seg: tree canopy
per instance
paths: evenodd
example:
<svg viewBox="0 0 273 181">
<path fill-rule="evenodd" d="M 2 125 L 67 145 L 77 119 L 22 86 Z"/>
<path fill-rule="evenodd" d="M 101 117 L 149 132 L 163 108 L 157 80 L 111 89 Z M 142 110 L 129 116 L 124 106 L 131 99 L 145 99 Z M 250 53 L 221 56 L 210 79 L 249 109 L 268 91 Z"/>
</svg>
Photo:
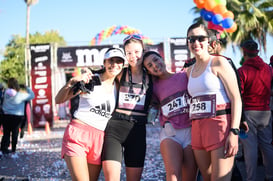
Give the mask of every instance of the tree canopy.
<svg viewBox="0 0 273 181">
<path fill-rule="evenodd" d="M 26 75 L 25 66 L 25 60 L 26 42 L 25 37 L 21 37 L 20 35 L 13 35 L 11 39 L 8 43 L 5 50 L 4 55 L 4 59 L 2 60 L 0 65 L 1 67 L 0 81 L 3 82 L 7 82 L 8 78 L 14 77 L 17 79 L 20 84 L 25 84 L 25 73 Z M 39 44 L 48 43 L 52 44 L 57 43 L 57 44 L 62 46 L 66 45 L 66 43 L 63 37 L 59 35 L 60 34 L 56 31 L 52 30 L 50 31 L 43 33 L 45 34 L 38 33 L 38 32 L 32 35 L 30 35 L 30 44 Z"/>
</svg>

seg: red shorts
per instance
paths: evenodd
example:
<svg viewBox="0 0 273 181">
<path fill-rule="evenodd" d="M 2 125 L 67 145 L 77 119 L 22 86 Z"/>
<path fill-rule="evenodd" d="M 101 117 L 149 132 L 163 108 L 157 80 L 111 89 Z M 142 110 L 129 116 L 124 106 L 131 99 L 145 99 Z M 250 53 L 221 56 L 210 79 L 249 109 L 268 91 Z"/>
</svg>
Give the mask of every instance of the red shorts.
<svg viewBox="0 0 273 181">
<path fill-rule="evenodd" d="M 197 120 L 193 120 L 192 123 L 192 149 L 199 150 L 204 150 L 209 151 L 214 150 L 223 146 L 224 146 L 226 139 L 229 134 L 230 127 L 231 121 L 231 114 L 223 114 L 225 115 L 220 115 L 213 118 L 208 118 Z M 216 106 L 216 110 L 222 110 L 230 108 L 230 104 L 224 104 L 222 105 L 218 105 Z"/>
<path fill-rule="evenodd" d="M 99 130 L 91 126 L 84 124 L 78 123 L 72 120 L 72 122 L 68 124 L 64 133 L 64 137 L 63 138 L 61 155 L 63 159 L 65 155 L 73 157 L 86 157 L 88 163 L 97 165 L 101 165 L 101 155 L 104 138 L 104 131 Z"/>
</svg>

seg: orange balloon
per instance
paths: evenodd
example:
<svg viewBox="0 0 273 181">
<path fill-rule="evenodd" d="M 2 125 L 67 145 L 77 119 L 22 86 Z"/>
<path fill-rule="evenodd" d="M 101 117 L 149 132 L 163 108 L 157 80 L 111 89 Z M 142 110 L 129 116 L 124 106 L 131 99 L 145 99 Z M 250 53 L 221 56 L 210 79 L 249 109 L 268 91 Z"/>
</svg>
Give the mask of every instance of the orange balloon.
<svg viewBox="0 0 273 181">
<path fill-rule="evenodd" d="M 225 12 L 226 14 L 227 11 L 226 6 L 222 4 L 219 4 L 215 6 L 213 10 L 213 11 L 215 14 L 219 14 L 223 16 Z"/>
<path fill-rule="evenodd" d="M 197 8 L 201 9 L 205 7 L 204 6 L 205 1 L 203 0 L 194 0 L 195 4 L 196 4 Z"/>
<path fill-rule="evenodd" d="M 215 0 L 206 0 L 204 4 L 205 9 L 208 11 L 212 11 L 217 4 L 216 4 Z"/>
<path fill-rule="evenodd" d="M 226 11 L 223 15 L 224 20 L 225 18 L 229 18 L 234 19 L 234 15 L 233 12 L 229 11 Z"/>
<path fill-rule="evenodd" d="M 228 29 L 224 29 L 227 31 L 225 32 L 231 33 L 235 32 L 237 29 L 238 25 L 234 22 L 232 26 Z"/>
</svg>

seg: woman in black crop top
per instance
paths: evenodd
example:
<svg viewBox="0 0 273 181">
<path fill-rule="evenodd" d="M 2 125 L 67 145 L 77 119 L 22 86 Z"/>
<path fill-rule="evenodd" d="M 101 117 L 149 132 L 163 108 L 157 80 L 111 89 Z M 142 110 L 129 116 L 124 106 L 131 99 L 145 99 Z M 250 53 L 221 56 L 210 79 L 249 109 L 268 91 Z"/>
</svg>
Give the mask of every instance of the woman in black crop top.
<svg viewBox="0 0 273 181">
<path fill-rule="evenodd" d="M 117 98 L 116 108 L 109 121 L 105 131 L 105 137 L 102 154 L 103 168 L 106 181 L 110 179 L 120 181 L 120 176 L 121 164 L 123 154 L 126 168 L 126 174 L 127 180 L 140 180 L 143 169 L 146 151 L 146 127 L 148 107 L 150 103 L 152 91 L 152 82 L 151 78 L 142 67 L 142 54 L 144 50 L 144 46 L 141 37 L 137 35 L 130 35 L 124 39 L 124 49 L 129 66 L 123 70 L 119 77 L 120 82 L 118 95 Z"/>
</svg>

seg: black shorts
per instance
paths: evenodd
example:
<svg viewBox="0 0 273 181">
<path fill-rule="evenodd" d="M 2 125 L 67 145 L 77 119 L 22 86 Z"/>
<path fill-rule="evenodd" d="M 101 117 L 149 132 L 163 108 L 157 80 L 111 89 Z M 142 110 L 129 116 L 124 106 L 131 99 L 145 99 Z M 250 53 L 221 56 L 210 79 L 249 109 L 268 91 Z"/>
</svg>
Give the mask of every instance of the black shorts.
<svg viewBox="0 0 273 181">
<path fill-rule="evenodd" d="M 124 161 L 126 167 L 144 167 L 144 163 L 146 151 L 146 124 L 138 124 L 141 123 L 145 123 L 142 121 L 146 120 L 146 116 L 143 120 L 131 121 L 112 117 L 109 121 L 105 130 L 105 135 L 102 154 L 102 161 L 109 160 L 113 160 L 117 161 L 122 162 L 122 154 L 124 150 Z"/>
</svg>

